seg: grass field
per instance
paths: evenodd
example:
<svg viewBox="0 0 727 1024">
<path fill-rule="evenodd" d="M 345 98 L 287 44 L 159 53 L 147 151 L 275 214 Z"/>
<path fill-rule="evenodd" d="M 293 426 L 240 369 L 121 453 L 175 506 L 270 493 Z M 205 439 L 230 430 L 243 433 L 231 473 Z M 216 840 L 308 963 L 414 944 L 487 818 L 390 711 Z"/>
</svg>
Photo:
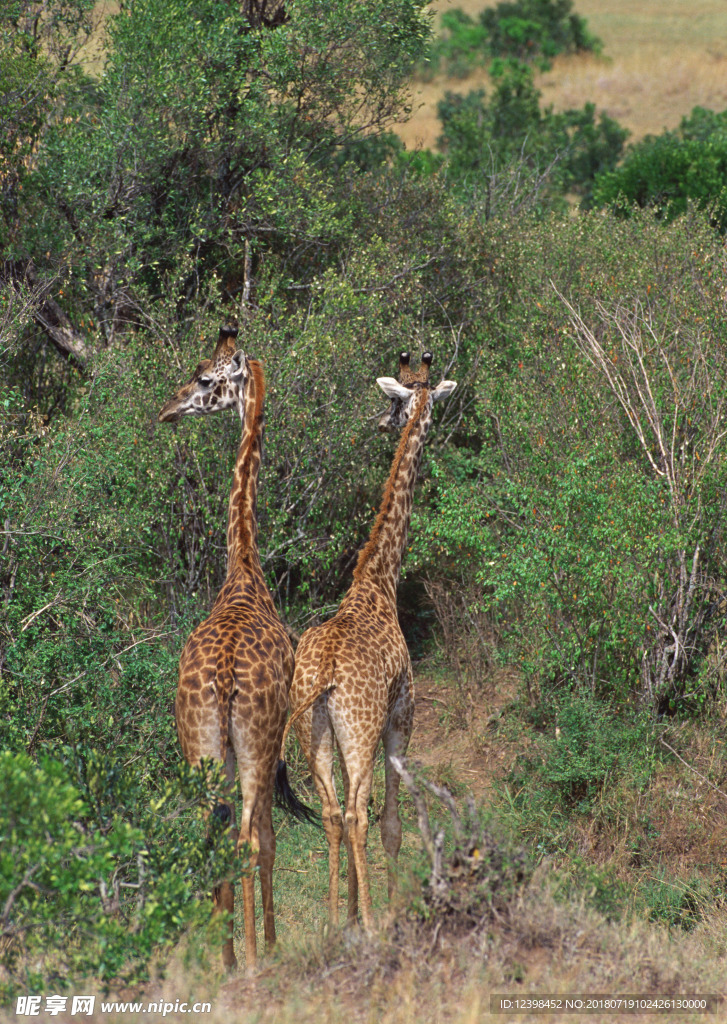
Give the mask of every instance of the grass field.
<svg viewBox="0 0 727 1024">
<path fill-rule="evenodd" d="M 515 810 L 514 793 L 505 786 L 515 759 L 541 742 L 537 730 L 529 726 L 519 682 L 512 673 L 497 672 L 469 703 L 466 724 L 452 715 L 461 696 L 443 671 L 425 665 L 417 671 L 417 722 L 409 753 L 430 780 L 449 787 L 460 804 L 472 792 L 504 836 L 529 839 L 532 850 L 529 874 L 478 928 L 464 927 L 460 917 L 423 922 L 411 909 L 425 864 L 412 801 L 402 786 L 402 895 L 392 909 L 385 896 L 386 867 L 375 820 L 383 802 L 383 770 L 379 760 L 372 797 L 369 854 L 374 902 L 381 930 L 368 938 L 359 929 L 331 931 L 326 924 L 327 850 L 324 834 L 313 826 L 293 824 L 276 811 L 278 850 L 275 884 L 278 949 L 263 958 L 254 976 L 222 974 L 217 952 L 206 948 L 203 935 L 194 935 L 147 984 L 117 991 L 109 998 L 144 1002 L 210 1001 L 212 1010 L 204 1015 L 167 1011 L 164 1020 L 240 1021 L 246 1024 L 370 1024 L 469 1024 L 543 1021 L 543 1015 L 490 1012 L 492 993 L 518 998 L 564 994 L 665 997 L 723 995 L 727 990 L 727 906 L 706 894 L 725 873 L 719 856 L 727 841 L 723 791 L 727 777 L 724 722 L 677 726 L 668 738 L 685 760 L 665 756 L 646 788 L 625 783 L 607 790 L 591 813 L 549 823 L 527 808 Z M 548 1013 L 548 1024 L 583 1021 L 593 1024 L 658 1021 L 661 1015 Z M 674 1022 L 727 1020 L 727 1005 L 719 1004 L 715 1015 L 674 1011 L 667 1015 Z M 675 894 L 694 911 L 687 927 L 664 916 Z M 93 1022 L 150 1020 L 149 1012 L 100 1013 L 100 992 Z M 235 927 L 240 962 L 245 963 L 240 916 Z M 636 892 L 650 891 L 651 921 Z M 345 864 L 342 860 L 341 911 L 345 917 Z M 447 813 L 434 805 L 433 818 L 446 826 Z M 538 856 L 537 834 L 548 851 Z"/>
<path fill-rule="evenodd" d="M 575 0 L 574 10 L 586 19 L 590 30 L 604 42 L 601 58 L 588 55 L 557 58 L 551 70 L 537 77 L 545 105 L 552 104 L 556 110 L 579 107 L 588 100 L 630 129 L 632 140 L 678 126 L 680 119 L 697 104 L 716 110 L 727 108 L 727 6 L 718 0 L 646 0 L 638 4 L 624 0 Z M 416 83 L 413 92 L 414 113 L 409 121 L 396 129 L 408 147 L 435 147 L 440 128 L 436 115 L 436 103 L 447 89 L 460 93 L 489 85 L 485 72 L 479 72 L 464 80 L 439 78 L 429 83 Z M 439 11 L 459 6 L 472 16 L 487 5 L 480 0 L 441 0 L 433 6 Z"/>
</svg>

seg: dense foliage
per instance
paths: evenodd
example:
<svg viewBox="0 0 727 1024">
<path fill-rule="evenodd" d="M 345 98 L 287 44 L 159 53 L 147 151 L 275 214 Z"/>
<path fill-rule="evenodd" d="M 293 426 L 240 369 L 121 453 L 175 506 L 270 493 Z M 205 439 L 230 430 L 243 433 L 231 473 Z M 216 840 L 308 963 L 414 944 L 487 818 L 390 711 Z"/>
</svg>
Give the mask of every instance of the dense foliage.
<svg viewBox="0 0 727 1024">
<path fill-rule="evenodd" d="M 582 108 L 555 113 L 549 107 L 541 111 L 539 90 L 534 86 L 532 69 L 518 60 L 496 61 L 490 69 L 494 87 L 492 97 L 487 100 L 484 90 L 475 90 L 463 95 L 448 92 L 437 107 L 443 130 L 439 145 L 448 155 L 448 169 L 451 179 L 467 192 L 473 191 L 491 196 L 498 191 L 498 182 L 516 173 L 527 181 L 526 193 L 537 199 L 537 208 L 564 207 L 566 193 L 580 194 L 585 206 L 590 205 L 595 180 L 616 166 L 628 132 L 604 112 L 596 119 L 594 104 L 588 103 Z"/>
<path fill-rule="evenodd" d="M 586 21 L 574 12 L 572 0 L 506 0 L 481 11 L 476 19 L 457 7 L 441 14 L 441 29 L 430 45 L 425 60 L 418 69 L 424 78 L 441 72 L 453 77 L 465 77 L 478 66 L 486 66 L 492 58 L 508 58 L 535 64 L 542 69 L 548 68 L 550 59 L 561 53 L 600 52 L 601 42 L 588 31 Z"/>
<path fill-rule="evenodd" d="M 625 702 L 637 693 L 663 711 L 683 702 L 702 705 L 720 676 L 709 649 L 723 622 L 724 542 L 724 340 L 720 291 L 724 270 L 719 242 L 697 218 L 664 229 L 653 217 L 645 216 L 625 223 L 598 216 L 546 224 L 502 242 L 490 241 L 492 257 L 511 270 L 513 291 L 503 297 L 492 324 L 501 341 L 487 353 L 473 404 L 483 424 L 478 442 L 445 453 L 431 482 L 438 501 L 419 516 L 417 548 L 421 562 L 437 573 L 466 551 L 481 586 L 480 595 L 510 652 L 536 687 L 575 687 Z M 567 294 L 580 312 L 563 302 Z"/>
<path fill-rule="evenodd" d="M 498 658 L 518 664 L 533 702 L 597 701 L 602 717 L 637 703 L 645 716 L 707 710 L 723 684 L 724 562 L 724 266 L 722 245 L 705 215 L 691 210 L 668 223 L 651 213 L 562 212 L 566 191 L 588 196 L 617 158 L 625 132 L 590 106 L 558 115 L 541 110 L 529 67 L 508 57 L 495 67 L 493 96 L 449 97 L 442 106 L 444 153 L 406 153 L 390 131 L 407 113 L 406 80 L 427 46 L 429 20 L 419 0 L 320 1 L 126 0 L 84 57 L 94 7 L 84 0 L 39 1 L 15 0 L 1 14 L 0 88 L 10 133 L 0 137 L 0 284 L 2 500 L 0 711 L 6 831 L 15 851 L 0 861 L 7 989 L 41 989 L 55 970 L 101 975 L 142 972 L 154 948 L 174 940 L 193 916 L 189 896 L 206 893 L 230 860 L 206 854 L 201 817 L 213 798 L 214 780 L 181 772 L 171 710 L 178 657 L 189 630 L 206 614 L 225 575 L 226 506 L 240 423 L 233 415 L 159 426 L 157 410 L 213 344 L 221 322 L 238 321 L 245 350 L 263 359 L 268 383 L 266 449 L 259 503 L 261 561 L 282 614 L 295 629 L 324 617 L 342 594 L 376 507 L 395 441 L 375 435 L 375 376 L 392 374 L 400 348 L 434 350 L 436 372 L 458 380 L 456 396 L 435 414 L 401 593 L 402 620 L 412 637 L 429 639 L 426 590 L 460 598 L 463 650 L 482 645 L 482 622 Z M 587 798 L 619 761 L 608 748 L 584 765 Z M 552 771 L 548 782 L 562 794 L 572 782 Z M 62 956 L 52 946 L 60 928 L 70 941 Z"/>
<path fill-rule="evenodd" d="M 644 138 L 630 149 L 620 167 L 602 175 L 598 182 L 595 197 L 598 204 L 609 205 L 627 211 L 632 205 L 655 206 L 667 220 L 683 214 L 691 202 L 708 211 L 717 227 L 723 232 L 727 226 L 727 112 L 718 113 L 696 106 L 689 116 L 683 118 L 678 130 Z"/>
<path fill-rule="evenodd" d="M 0 895 L 4 974 L 0 986 L 0 999 L 26 987 L 42 989 L 50 976 L 57 988 L 79 974 L 92 973 L 104 982 L 117 981 L 142 970 L 152 955 L 177 939 L 192 922 L 199 928 L 209 917 L 208 907 L 195 898 L 200 887 L 211 889 L 236 863 L 241 869 L 228 836 L 206 836 L 198 807 L 211 804 L 219 784 L 214 772 L 192 772 L 186 765 L 150 794 L 146 766 L 136 770 L 95 750 L 56 750 L 56 758 L 41 757 L 35 764 L 26 753 L 0 752 L 0 782 L 4 796 L 0 817 L 3 845 L 0 854 Z"/>
</svg>

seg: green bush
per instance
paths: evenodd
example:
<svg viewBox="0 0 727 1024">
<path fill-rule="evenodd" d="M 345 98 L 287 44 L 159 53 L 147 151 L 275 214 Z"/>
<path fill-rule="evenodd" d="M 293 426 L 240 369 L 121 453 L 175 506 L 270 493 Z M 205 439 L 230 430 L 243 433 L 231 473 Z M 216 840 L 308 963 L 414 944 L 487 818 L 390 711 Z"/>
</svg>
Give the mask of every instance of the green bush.
<svg viewBox="0 0 727 1024">
<path fill-rule="evenodd" d="M 613 692 L 626 695 L 638 686 L 638 652 L 645 633 L 642 587 L 646 585 L 652 561 L 635 576 L 636 563 L 643 553 L 635 551 L 636 539 L 660 534 L 662 526 L 663 491 L 658 485 L 652 485 L 627 463 L 615 467 L 607 451 L 577 452 L 557 458 L 558 472 L 553 474 L 554 453 L 544 440 L 530 455 L 527 483 L 504 474 L 488 483 L 485 494 L 478 484 L 442 485 L 435 531 L 450 551 L 463 547 L 476 552 L 481 592 L 490 606 L 499 609 L 499 628 L 528 676 L 561 684 L 576 682 L 604 695 Z M 543 638 L 536 644 L 533 626 L 538 622 Z M 511 532 L 506 524 L 518 524 Z"/>
<path fill-rule="evenodd" d="M 625 214 L 635 204 L 641 207 L 653 206 L 660 215 L 669 221 L 684 213 L 691 202 L 708 211 L 716 227 L 723 232 L 727 227 L 727 112 L 716 113 L 697 107 L 687 117 L 683 118 L 679 129 L 659 136 L 648 136 L 631 147 L 618 168 L 599 172 L 594 188 L 594 204 L 612 207 Z"/>
<path fill-rule="evenodd" d="M 594 179 L 617 163 L 628 131 L 607 115 L 601 114 L 597 122 L 594 104 L 556 114 L 550 108 L 540 109 L 540 93 L 534 85 L 532 69 L 518 61 L 510 59 L 493 63 L 491 70 L 495 85 L 491 99 L 487 100 L 483 89 L 463 95 L 447 93 L 437 106 L 443 130 L 439 143 L 448 158 L 447 168 L 452 178 L 470 193 L 492 194 L 498 178 L 510 169 L 521 175 L 530 173 L 538 183 L 544 205 L 564 205 L 563 197 L 568 191 L 581 195 L 585 206 L 590 205 Z"/>
<path fill-rule="evenodd" d="M 586 51 L 600 53 L 602 42 L 588 32 L 585 20 L 572 12 L 572 0 L 515 0 L 515 2 L 501 2 L 480 12 L 477 21 L 458 7 L 441 15 L 441 33 L 431 42 L 426 61 L 419 64 L 420 74 L 427 77 L 440 73 L 459 78 L 467 77 L 475 68 L 485 66 L 493 58 L 505 58 L 535 64 L 543 70 L 549 68 L 549 60 L 558 54 Z"/>
<path fill-rule="evenodd" d="M 43 991 L 51 974 L 56 987 L 91 974 L 106 982 L 142 977 L 151 957 L 176 941 L 189 925 L 200 927 L 210 919 L 211 901 L 199 899 L 232 870 L 235 859 L 230 839 L 218 836 L 211 848 L 205 834 L 200 811 L 214 804 L 220 783 L 215 772 L 181 769 L 175 782 L 149 787 L 145 769 L 139 771 L 94 750 L 65 750 L 63 761 L 45 757 L 35 764 L 26 754 L 0 753 L 0 782 L 4 796 L 0 816 L 3 845 L 0 854 L 0 905 L 2 909 L 2 962 L 6 980 L 0 989 L 0 997 L 10 998 L 17 990 Z"/>
<path fill-rule="evenodd" d="M 0 164 L 3 168 L 0 183 L 0 238 L 4 238 L 3 227 L 17 218 L 22 202 L 22 192 L 29 175 L 32 154 L 37 150 L 47 125 L 47 114 L 68 81 L 75 81 L 79 74 L 79 53 L 93 31 L 94 0 L 56 0 L 45 8 L 41 17 L 33 0 L 6 0 L 0 13 L 0 108 L 2 112 L 3 130 L 0 136 Z"/>
<path fill-rule="evenodd" d="M 544 730 L 536 749 L 520 758 L 508 781 L 517 794 L 515 803 L 524 809 L 535 799 L 554 809 L 587 814 L 606 786 L 613 786 L 620 778 L 627 777 L 634 787 L 643 787 L 651 774 L 655 756 L 655 743 L 652 730 L 645 717 L 618 716 L 613 709 L 590 694 L 564 690 L 558 695 L 545 699 L 538 710 L 538 718 Z"/>
<path fill-rule="evenodd" d="M 441 31 L 431 43 L 426 57 L 418 66 L 419 74 L 426 79 L 440 73 L 453 78 L 465 78 L 477 67 L 485 65 L 490 57 L 488 33 L 483 24 L 477 22 L 458 7 L 441 15 Z"/>
<path fill-rule="evenodd" d="M 596 214 L 573 221 L 552 219 L 515 240 L 489 234 L 490 257 L 501 273 L 488 320 L 481 324 L 482 355 L 477 381 L 468 399 L 471 434 L 434 461 L 427 502 L 416 509 L 411 567 L 461 588 L 476 581 L 480 610 L 492 620 L 501 659 L 519 664 L 536 700 L 539 686 L 580 687 L 609 700 L 639 699 L 660 714 L 700 707 L 713 698 L 715 684 L 700 676 L 700 666 L 724 621 L 717 604 L 724 585 L 723 487 L 724 329 L 718 298 L 723 275 L 718 241 L 701 218 L 664 228 L 650 215 L 622 222 Z M 557 293 L 576 296 L 581 313 L 576 318 Z M 585 324 L 599 342 L 594 349 L 584 344 Z M 651 404 L 642 404 L 648 383 Z M 606 361 L 594 362 L 597 349 Z"/>
<path fill-rule="evenodd" d="M 585 20 L 572 12 L 572 0 L 515 0 L 515 2 L 500 2 L 493 8 L 487 8 L 479 14 L 481 23 L 488 33 L 490 49 L 494 56 L 513 57 L 519 60 L 530 60 L 541 58 L 549 59 L 560 53 L 572 53 L 582 51 L 600 52 L 601 42 L 589 33 Z"/>
</svg>

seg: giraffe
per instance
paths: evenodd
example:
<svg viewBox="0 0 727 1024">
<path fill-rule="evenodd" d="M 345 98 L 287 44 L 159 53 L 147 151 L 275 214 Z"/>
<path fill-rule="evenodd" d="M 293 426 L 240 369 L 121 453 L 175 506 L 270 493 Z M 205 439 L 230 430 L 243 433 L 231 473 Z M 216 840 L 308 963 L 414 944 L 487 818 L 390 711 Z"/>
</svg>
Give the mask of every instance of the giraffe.
<svg viewBox="0 0 727 1024">
<path fill-rule="evenodd" d="M 339 852 L 343 840 L 348 853 L 348 921 L 356 921 L 360 891 L 362 925 L 370 931 L 374 924 L 366 861 L 367 813 L 376 750 L 381 739 L 385 750 L 385 803 L 381 821 L 381 841 L 388 858 L 388 890 L 390 898 L 395 888 L 395 867 L 401 843 L 401 825 L 398 809 L 399 776 L 391 764 L 391 757 L 405 754 L 413 725 L 414 703 L 411 661 L 397 617 L 396 592 L 411 511 L 413 493 L 423 447 L 431 423 L 433 402 L 449 396 L 457 382 L 443 381 L 434 389 L 428 382 L 432 353 L 424 353 L 419 372 L 409 367 L 409 353 L 402 352 L 399 361 L 399 379 L 379 378 L 377 382 L 392 403 L 378 424 L 381 430 L 404 428 L 384 490 L 380 508 L 367 544 L 359 553 L 353 581 L 333 619 L 302 634 L 296 653 L 296 666 L 290 694 L 291 712 L 281 747 L 282 764 L 288 731 L 293 724 L 307 760 L 322 804 L 322 818 L 329 849 L 329 920 L 338 924 Z M 333 764 L 335 746 L 339 748 L 344 797 L 343 818 L 335 788 Z"/>
<path fill-rule="evenodd" d="M 236 348 L 237 329 L 222 327 L 213 357 L 200 363 L 191 378 L 161 409 L 158 420 L 174 424 L 184 415 L 199 416 L 236 406 L 243 426 L 230 496 L 227 535 L 227 576 L 208 618 L 194 629 L 181 654 L 175 709 L 177 731 L 184 758 L 194 767 L 205 757 L 223 762 L 230 794 L 229 801 L 218 805 L 212 813 L 220 825 L 230 827 L 239 847 L 248 842 L 252 851 L 250 869 L 242 878 L 244 923 L 247 965 L 253 967 L 257 957 L 254 897 L 254 869 L 259 866 L 266 945 L 275 943 L 272 875 L 276 849 L 271 814 L 273 790 L 294 665 L 293 648 L 276 611 L 262 572 L 257 545 L 256 497 L 262 453 L 265 386 L 262 365 Z M 224 965 L 231 970 L 237 965 L 232 938 L 234 894 L 231 882 L 225 880 L 214 892 L 215 911 L 227 911 L 229 919 L 222 952 Z M 235 760 L 239 771 L 243 806 L 240 828 L 236 829 L 234 801 Z M 289 791 L 286 805 L 300 816 L 307 811 Z"/>
</svg>

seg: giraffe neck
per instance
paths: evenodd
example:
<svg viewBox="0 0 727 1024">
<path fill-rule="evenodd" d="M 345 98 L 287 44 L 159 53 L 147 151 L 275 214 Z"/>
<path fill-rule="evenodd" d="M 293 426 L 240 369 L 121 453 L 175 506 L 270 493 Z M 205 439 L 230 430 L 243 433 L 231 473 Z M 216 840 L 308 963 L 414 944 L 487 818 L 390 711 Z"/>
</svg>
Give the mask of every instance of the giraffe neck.
<svg viewBox="0 0 727 1024">
<path fill-rule="evenodd" d="M 354 581 L 360 581 L 366 578 L 375 581 L 387 594 L 394 603 L 411 514 L 413 494 L 424 444 L 431 422 L 431 398 L 428 390 L 422 390 L 416 406 L 405 428 L 395 455 L 383 495 L 380 510 L 367 543 L 360 553 L 354 573 Z"/>
<path fill-rule="evenodd" d="M 257 545 L 257 526 L 256 505 L 259 473 L 262 457 L 264 405 L 265 389 L 264 378 L 261 364 L 255 360 L 248 360 L 249 374 L 239 406 L 242 423 L 242 436 L 237 456 L 232 487 L 230 492 L 227 537 L 227 579 L 242 569 L 262 574 Z"/>
</svg>

